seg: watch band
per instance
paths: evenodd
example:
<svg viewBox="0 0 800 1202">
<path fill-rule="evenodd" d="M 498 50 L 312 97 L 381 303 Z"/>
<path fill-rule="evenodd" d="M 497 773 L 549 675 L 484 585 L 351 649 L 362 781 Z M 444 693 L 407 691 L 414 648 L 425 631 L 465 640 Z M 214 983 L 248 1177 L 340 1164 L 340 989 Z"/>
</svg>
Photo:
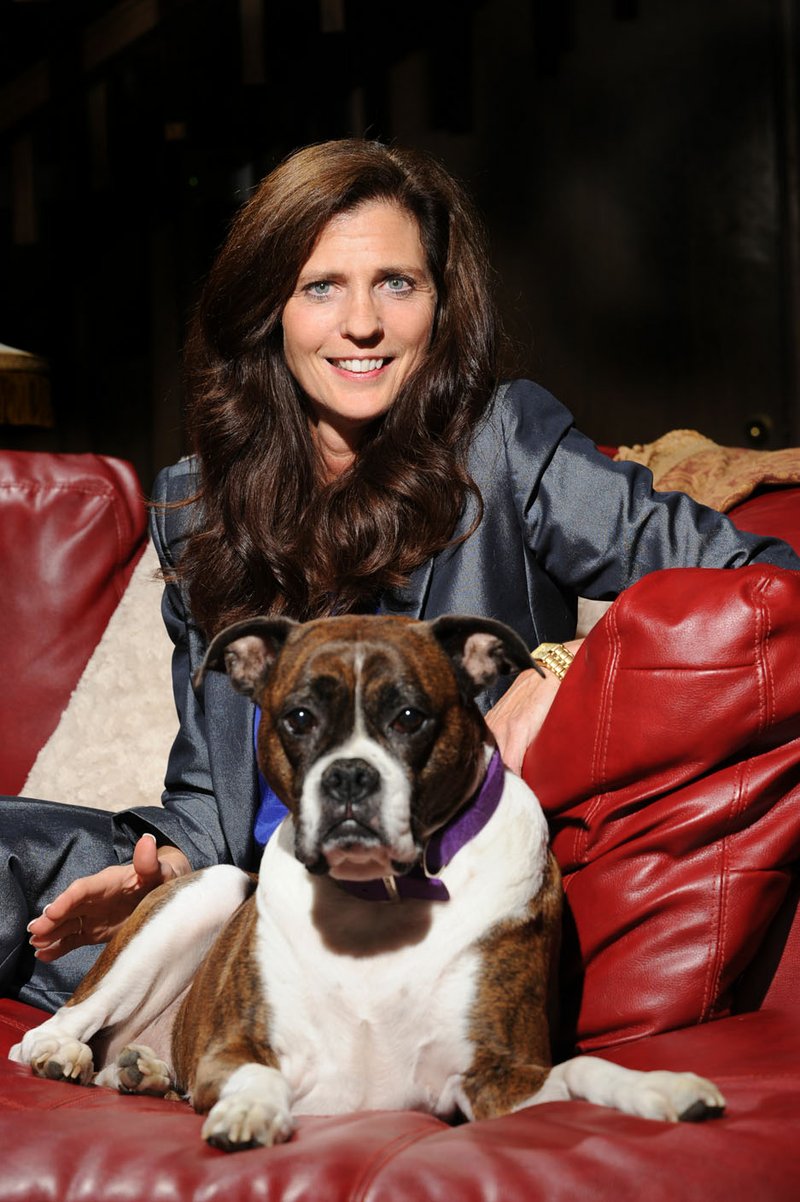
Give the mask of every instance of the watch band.
<svg viewBox="0 0 800 1202">
<path fill-rule="evenodd" d="M 541 664 L 554 674 L 559 681 L 563 681 L 565 675 L 574 658 L 574 654 L 562 644 L 545 642 L 540 644 L 530 653 L 533 660 Z"/>
</svg>

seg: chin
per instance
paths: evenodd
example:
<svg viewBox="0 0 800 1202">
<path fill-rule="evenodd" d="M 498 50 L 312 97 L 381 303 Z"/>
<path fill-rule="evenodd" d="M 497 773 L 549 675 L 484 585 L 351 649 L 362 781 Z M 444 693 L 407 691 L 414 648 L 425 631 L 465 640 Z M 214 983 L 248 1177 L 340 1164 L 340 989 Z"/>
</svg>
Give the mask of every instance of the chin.
<svg viewBox="0 0 800 1202">
<path fill-rule="evenodd" d="M 323 853 L 328 865 L 329 875 L 335 879 L 354 881 L 367 881 L 396 874 L 391 849 L 378 845 L 363 847 L 336 847 L 325 849 Z"/>
</svg>

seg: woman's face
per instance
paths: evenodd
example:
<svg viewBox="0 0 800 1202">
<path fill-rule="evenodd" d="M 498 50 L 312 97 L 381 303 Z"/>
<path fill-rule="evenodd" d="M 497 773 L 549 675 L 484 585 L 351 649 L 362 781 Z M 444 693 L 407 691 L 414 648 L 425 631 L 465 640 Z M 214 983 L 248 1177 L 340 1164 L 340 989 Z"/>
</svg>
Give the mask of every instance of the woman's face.
<svg viewBox="0 0 800 1202">
<path fill-rule="evenodd" d="M 363 427 L 388 410 L 408 376 L 422 362 L 431 338 L 437 298 L 414 217 L 390 202 L 373 201 L 332 219 L 323 231 L 311 255 L 301 271 L 293 293 L 282 314 L 284 352 L 287 365 L 311 404 L 316 438 L 329 463 L 338 458 L 343 468 L 356 450 Z"/>
</svg>

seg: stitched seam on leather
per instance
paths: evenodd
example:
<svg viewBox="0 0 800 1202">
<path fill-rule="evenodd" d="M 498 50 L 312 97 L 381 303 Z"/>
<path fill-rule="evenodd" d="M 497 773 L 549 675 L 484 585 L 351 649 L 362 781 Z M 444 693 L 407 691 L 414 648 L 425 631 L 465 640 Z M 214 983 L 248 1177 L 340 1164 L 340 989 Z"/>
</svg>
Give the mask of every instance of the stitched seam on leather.
<svg viewBox="0 0 800 1202">
<path fill-rule="evenodd" d="M 0 490 L 9 492 L 16 491 L 31 493 L 65 493 L 105 500 L 112 513 L 116 538 L 116 552 L 114 562 L 117 569 L 123 567 L 123 557 L 124 537 L 114 490 L 111 486 L 99 484 L 95 486 L 86 485 L 78 486 L 69 484 L 63 485 L 54 485 L 31 482 L 0 482 Z M 117 600 L 121 599 L 125 589 L 115 571 L 113 583 Z"/>
<path fill-rule="evenodd" d="M 39 1106 L 34 1107 L 29 1105 L 26 1105 L 18 1101 L 13 1094 L 6 1093 L 2 1100 L 2 1107 L 4 1111 L 9 1110 L 17 1112 L 29 1112 L 39 1110 Z"/>
<path fill-rule="evenodd" d="M 753 660 L 758 700 L 759 721 L 758 726 L 759 732 L 764 729 L 765 709 L 765 686 L 761 652 L 761 638 L 763 618 L 762 606 L 760 602 L 758 584 L 753 592 L 754 623 L 753 638 Z"/>
<path fill-rule="evenodd" d="M 121 600 L 127 585 L 120 580 L 119 569 L 123 568 L 123 557 L 124 537 L 116 498 L 112 496 L 109 504 L 113 517 L 117 541 L 117 552 L 115 560 L 115 565 L 118 570 L 114 572 L 114 581 L 115 591 L 119 600 Z"/>
<path fill-rule="evenodd" d="M 30 1023 L 14 1016 L 10 1016 L 6 1014 L 0 1014 L 0 1026 L 8 1028 L 17 1033 L 26 1033 L 30 1028 Z"/>
<path fill-rule="evenodd" d="M 763 732 L 774 718 L 775 705 L 774 686 L 769 655 L 769 642 L 772 631 L 770 609 L 765 595 L 769 589 L 771 581 L 763 578 L 758 584 L 756 590 L 757 607 L 756 640 L 754 651 L 759 688 L 760 716 L 759 733 Z"/>
<path fill-rule="evenodd" d="M 713 938 L 709 946 L 709 958 L 703 999 L 698 1021 L 706 1021 L 711 1015 L 718 999 L 723 966 L 726 958 L 725 953 L 729 923 L 730 874 L 729 870 L 729 832 L 725 833 L 719 843 L 717 873 L 719 881 L 717 903 L 717 918 Z M 744 792 L 744 769 L 740 765 L 737 775 L 737 786 L 728 811 L 726 826 L 730 833 L 735 816 L 741 811 Z"/>
<path fill-rule="evenodd" d="M 409 1134 L 398 1137 L 380 1150 L 378 1154 L 367 1164 L 360 1178 L 349 1191 L 352 1202 L 366 1202 L 369 1192 L 377 1177 L 386 1166 L 409 1148 L 427 1138 L 441 1134 L 441 1129 L 432 1130 L 427 1122 L 424 1127 Z"/>
<path fill-rule="evenodd" d="M 579 1052 L 589 1054 L 601 1054 L 606 1050 L 615 1046 L 636 1040 L 654 1033 L 652 1023 L 646 1019 L 614 1026 L 612 1030 L 607 1030 L 586 1036 L 579 1037 L 576 1046 Z M 661 1033 L 663 1029 L 659 1028 L 656 1033 Z"/>
<path fill-rule="evenodd" d="M 50 493 L 69 493 L 92 497 L 100 497 L 110 500 L 114 498 L 114 490 L 108 485 L 88 486 L 62 485 L 31 482 L 0 482 L 0 490 L 9 491 L 39 492 Z"/>
<path fill-rule="evenodd" d="M 727 832 L 721 839 L 719 845 L 719 888 L 716 939 L 711 946 L 712 955 L 709 960 L 701 1017 L 701 1021 L 711 1016 L 719 999 L 728 928 L 730 889 L 729 856 L 730 833 L 743 806 L 750 774 L 750 763 L 740 763 L 737 773 L 737 787 L 727 814 Z M 765 596 L 771 580 L 762 578 L 756 585 L 752 595 L 754 627 L 753 636 L 753 661 L 758 701 L 758 730 L 762 733 L 771 720 L 774 712 L 774 686 L 767 653 L 771 625 L 769 609 Z"/>
<path fill-rule="evenodd" d="M 602 804 L 606 794 L 608 749 L 610 734 L 613 690 L 616 678 L 621 642 L 619 634 L 616 607 L 612 605 L 606 616 L 606 629 L 609 633 L 610 652 L 608 670 L 604 674 L 598 711 L 598 720 L 592 752 L 592 781 L 597 793 L 594 801 L 588 808 L 584 827 L 576 829 L 574 845 L 574 863 L 584 862 L 589 829 L 592 821 Z"/>
<path fill-rule="evenodd" d="M 44 1106 L 40 1096 L 33 1105 L 15 1101 L 13 1094 L 6 1093 L 2 1101 L 3 1110 L 12 1109 L 32 1113 L 43 1112 L 48 1114 L 59 1111 L 71 1111 L 76 1110 L 81 1112 L 86 1110 L 86 1096 L 80 1096 L 87 1087 L 69 1084 L 68 1088 L 80 1091 L 79 1096 L 57 1101 L 50 1101 Z M 188 1105 L 181 1101 L 180 1105 Z"/>
</svg>

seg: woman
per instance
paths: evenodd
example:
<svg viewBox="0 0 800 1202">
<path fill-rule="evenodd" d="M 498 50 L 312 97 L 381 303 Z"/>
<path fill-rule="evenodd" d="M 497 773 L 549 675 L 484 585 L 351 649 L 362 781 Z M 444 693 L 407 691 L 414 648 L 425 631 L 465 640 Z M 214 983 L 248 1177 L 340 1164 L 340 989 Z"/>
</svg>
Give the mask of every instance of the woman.
<svg viewBox="0 0 800 1202">
<path fill-rule="evenodd" d="M 210 275 L 189 342 L 190 425 L 197 457 L 164 472 L 157 483 L 151 530 L 167 576 L 163 614 L 176 647 L 173 672 L 180 727 L 167 772 L 164 807 L 91 818 L 52 872 L 39 854 L 15 878 L 16 915 L 38 914 L 39 898 L 56 898 L 28 927 L 38 961 L 18 956 L 12 990 L 25 999 L 53 1007 L 69 992 L 93 953 L 84 945 L 102 942 L 147 891 L 166 879 L 221 860 L 252 867 L 281 810 L 253 765 L 253 709 L 214 673 L 197 694 L 191 684 L 209 636 L 233 620 L 258 612 L 286 613 L 299 619 L 352 610 L 391 612 L 429 618 L 445 612 L 477 612 L 509 622 L 533 648 L 543 640 L 562 643 L 574 634 L 577 595 L 609 599 L 650 570 L 673 565 L 736 566 L 757 560 L 800 567 L 783 543 L 741 534 L 725 519 L 678 494 L 652 494 L 649 473 L 630 464 L 613 465 L 574 429 L 570 416 L 550 395 L 525 380 L 496 387 L 496 329 L 480 228 L 462 191 L 442 168 L 425 156 L 347 140 L 304 149 L 275 169 L 241 213 Z M 557 674 L 523 672 L 503 696 L 487 698 L 488 718 L 507 763 L 516 770 L 558 687 Z M 114 865 L 85 876 L 97 862 Z"/>
</svg>

